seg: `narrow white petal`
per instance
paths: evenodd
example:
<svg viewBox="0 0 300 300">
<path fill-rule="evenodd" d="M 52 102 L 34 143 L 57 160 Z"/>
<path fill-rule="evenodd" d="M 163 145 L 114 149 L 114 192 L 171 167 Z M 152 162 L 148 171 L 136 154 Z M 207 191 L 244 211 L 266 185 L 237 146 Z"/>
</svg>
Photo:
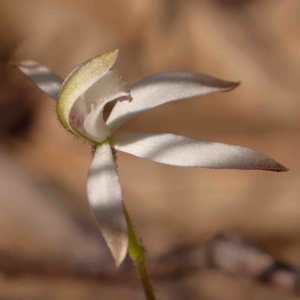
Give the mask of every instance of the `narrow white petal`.
<svg viewBox="0 0 300 300">
<path fill-rule="evenodd" d="M 138 113 L 172 101 L 180 100 L 191 97 L 203 95 L 216 92 L 228 91 L 236 87 L 238 83 L 225 81 L 218 79 L 199 73 L 173 71 L 153 74 L 140 80 L 131 87 L 131 94 L 133 101 L 129 103 L 127 102 L 117 102 L 107 121 L 107 125 L 111 128 L 111 132 L 115 130 Z"/>
<path fill-rule="evenodd" d="M 116 266 L 120 265 L 126 256 L 128 243 L 127 230 L 127 225 L 123 211 L 122 200 L 122 194 L 117 172 L 110 144 L 109 143 L 105 143 L 97 147 L 95 154 L 88 173 L 87 191 L 89 202 L 98 223 L 101 231 L 110 249 L 115 260 Z"/>
<path fill-rule="evenodd" d="M 224 169 L 257 169 L 282 172 L 289 170 L 270 157 L 258 151 L 243 147 L 214 142 L 203 141 L 170 134 L 148 134 L 126 133 L 122 134 L 114 135 L 112 143 L 116 149 L 140 157 L 155 161 L 161 163 L 179 166 L 198 167 Z"/>
<path fill-rule="evenodd" d="M 34 61 L 23 61 L 16 63 L 12 63 L 12 65 L 16 66 L 19 70 L 30 78 L 39 88 L 50 96 L 55 100 L 57 99 L 60 88 L 62 86 L 63 80 L 57 75 L 48 68 Z"/>
</svg>

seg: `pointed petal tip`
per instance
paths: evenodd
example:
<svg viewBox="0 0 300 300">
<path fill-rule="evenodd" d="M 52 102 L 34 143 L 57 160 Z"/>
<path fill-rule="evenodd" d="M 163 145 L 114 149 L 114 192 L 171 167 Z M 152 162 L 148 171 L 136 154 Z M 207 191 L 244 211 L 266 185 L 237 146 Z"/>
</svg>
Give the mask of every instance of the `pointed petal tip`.
<svg viewBox="0 0 300 300">
<path fill-rule="evenodd" d="M 242 82 L 238 81 L 236 82 L 228 82 L 228 85 L 226 90 L 224 90 L 224 92 L 228 92 L 231 91 L 239 86 L 241 83 Z"/>
<path fill-rule="evenodd" d="M 117 257 L 113 256 L 116 267 L 116 269 L 118 269 L 124 261 L 126 257 L 127 253 L 127 250 L 124 255 L 121 257 Z"/>
<path fill-rule="evenodd" d="M 284 167 L 286 166 L 284 166 L 280 164 L 279 165 L 278 169 L 274 170 L 276 172 L 287 172 L 291 169 Z"/>
<path fill-rule="evenodd" d="M 290 169 L 277 162 L 277 161 L 272 158 L 267 156 L 262 153 L 258 152 L 266 157 L 264 158 L 267 158 L 267 161 L 263 161 L 262 160 L 261 165 L 256 166 L 255 168 L 250 168 L 244 170 L 256 170 L 280 173 L 284 172 L 288 172 Z"/>
<path fill-rule="evenodd" d="M 126 257 L 127 253 L 128 245 L 128 241 L 127 236 L 125 237 L 118 237 L 112 241 L 111 239 L 109 240 L 104 236 L 105 238 L 107 243 L 110 250 L 116 266 L 118 269 L 123 262 Z"/>
<path fill-rule="evenodd" d="M 106 59 L 110 60 L 108 59 L 110 59 L 115 61 L 117 58 L 119 53 L 119 49 L 116 49 L 106 54 L 102 55 L 99 56 L 101 57 L 106 56 Z"/>
<path fill-rule="evenodd" d="M 270 159 L 269 161 L 270 165 L 266 167 L 259 168 L 256 170 L 268 171 L 281 173 L 283 172 L 287 172 L 291 169 L 287 168 L 273 159 L 272 158 L 268 158 Z"/>
</svg>

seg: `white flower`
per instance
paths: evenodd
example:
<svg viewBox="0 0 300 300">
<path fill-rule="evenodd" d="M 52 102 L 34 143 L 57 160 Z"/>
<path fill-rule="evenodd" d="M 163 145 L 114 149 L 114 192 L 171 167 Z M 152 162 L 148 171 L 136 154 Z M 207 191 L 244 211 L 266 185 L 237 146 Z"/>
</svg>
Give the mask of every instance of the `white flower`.
<svg viewBox="0 0 300 300">
<path fill-rule="evenodd" d="M 203 74 L 190 72 L 166 72 L 153 74 L 140 80 L 132 86 L 130 91 L 126 84 L 117 72 L 110 70 L 116 59 L 119 52 L 115 51 L 87 61 L 72 71 L 64 81 L 47 68 L 35 62 L 22 62 L 15 65 L 37 84 L 39 88 L 57 100 L 57 112 L 59 120 L 66 129 L 72 133 L 97 146 L 88 174 L 87 191 L 89 202 L 104 237 L 118 266 L 122 262 L 127 252 L 128 241 L 127 232 L 127 226 L 123 212 L 121 189 L 111 147 L 124 152 L 161 163 L 179 166 L 199 167 L 225 169 L 257 169 L 275 171 L 288 171 L 285 167 L 263 153 L 244 147 L 197 140 L 171 134 L 116 133 L 117 129 L 128 120 L 137 114 L 144 111 L 169 102 L 210 93 L 228 91 L 236 87 L 238 83 L 223 81 Z M 102 114 L 105 104 L 116 99 L 129 101 L 117 102 L 105 123 Z"/>
</svg>

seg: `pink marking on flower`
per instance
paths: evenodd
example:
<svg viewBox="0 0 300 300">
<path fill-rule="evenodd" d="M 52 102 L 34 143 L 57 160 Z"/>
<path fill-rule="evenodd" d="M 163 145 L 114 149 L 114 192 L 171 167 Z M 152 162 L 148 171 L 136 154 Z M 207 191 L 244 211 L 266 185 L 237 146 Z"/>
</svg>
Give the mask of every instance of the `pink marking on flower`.
<svg viewBox="0 0 300 300">
<path fill-rule="evenodd" d="M 80 128 L 83 124 L 83 118 L 82 116 L 78 116 L 75 112 L 76 111 L 72 111 L 69 118 L 71 125 L 72 125 L 77 128 Z"/>
</svg>

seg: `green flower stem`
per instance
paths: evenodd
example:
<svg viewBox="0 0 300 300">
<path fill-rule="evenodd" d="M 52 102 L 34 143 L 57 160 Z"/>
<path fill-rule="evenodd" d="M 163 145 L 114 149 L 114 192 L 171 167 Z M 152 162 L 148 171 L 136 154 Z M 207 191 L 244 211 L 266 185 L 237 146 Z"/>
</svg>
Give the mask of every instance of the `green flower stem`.
<svg viewBox="0 0 300 300">
<path fill-rule="evenodd" d="M 129 254 L 136 268 L 140 278 L 147 300 L 156 300 L 152 286 L 150 280 L 146 266 L 145 259 L 145 254 L 144 249 L 141 244 L 140 244 L 136 235 L 133 227 L 128 213 L 125 207 L 124 208 L 125 216 L 127 221 L 128 229 L 129 247 L 128 245 Z"/>
</svg>

